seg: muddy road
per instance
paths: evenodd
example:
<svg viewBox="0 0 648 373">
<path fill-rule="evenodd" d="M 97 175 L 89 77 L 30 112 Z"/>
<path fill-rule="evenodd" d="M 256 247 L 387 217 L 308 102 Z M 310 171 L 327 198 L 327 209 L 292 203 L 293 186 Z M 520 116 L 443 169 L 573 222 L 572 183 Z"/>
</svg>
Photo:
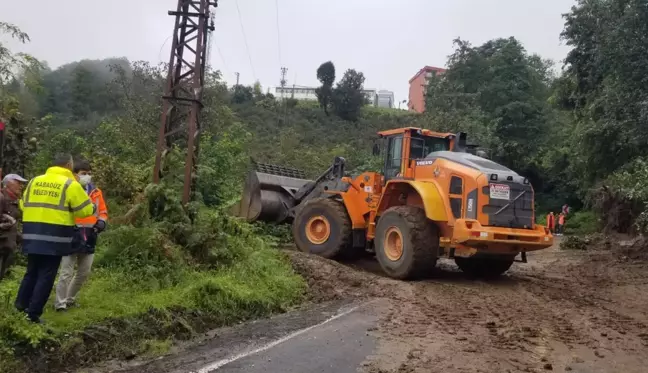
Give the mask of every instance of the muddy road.
<svg viewBox="0 0 648 373">
<path fill-rule="evenodd" d="M 138 362 L 92 371 L 135 372 L 225 372 L 229 373 L 256 372 L 364 372 L 368 373 L 481 372 L 485 373 L 567 371 L 580 373 L 611 372 L 648 372 L 648 262 L 629 258 L 616 250 L 601 248 L 584 251 L 563 251 L 555 247 L 529 255 L 529 264 L 516 263 L 506 276 L 496 281 L 483 282 L 466 279 L 450 261 L 440 261 L 438 269 L 425 280 L 414 282 L 399 282 L 380 276 L 375 263 L 369 260 L 342 264 L 295 252 L 289 252 L 297 270 L 308 279 L 313 298 L 310 307 L 271 319 L 212 332 L 197 345 L 185 346 L 169 356 L 150 362 Z"/>
</svg>

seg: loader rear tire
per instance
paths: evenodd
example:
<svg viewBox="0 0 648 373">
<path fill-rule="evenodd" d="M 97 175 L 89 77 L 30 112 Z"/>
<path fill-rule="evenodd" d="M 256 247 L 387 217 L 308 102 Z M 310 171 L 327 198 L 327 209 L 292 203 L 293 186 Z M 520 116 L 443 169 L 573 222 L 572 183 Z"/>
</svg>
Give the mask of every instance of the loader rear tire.
<svg viewBox="0 0 648 373">
<path fill-rule="evenodd" d="M 375 245 L 376 256 L 384 272 L 389 276 L 396 279 L 415 279 L 432 270 L 436 264 L 438 258 L 439 242 L 439 235 L 438 228 L 428 220 L 424 211 L 420 208 L 408 206 L 397 206 L 386 210 L 380 217 L 376 228 Z"/>
<path fill-rule="evenodd" d="M 505 257 L 484 257 L 470 258 L 456 257 L 455 262 L 460 269 L 467 275 L 474 278 L 493 279 L 501 275 L 510 269 L 515 259 L 507 256 Z"/>
<path fill-rule="evenodd" d="M 303 252 L 315 254 L 329 259 L 337 257 L 346 251 L 351 246 L 352 232 L 352 226 L 350 218 L 343 203 L 339 201 L 329 198 L 316 198 L 305 203 L 297 213 L 293 223 L 292 230 L 294 240 L 298 249 Z"/>
</svg>

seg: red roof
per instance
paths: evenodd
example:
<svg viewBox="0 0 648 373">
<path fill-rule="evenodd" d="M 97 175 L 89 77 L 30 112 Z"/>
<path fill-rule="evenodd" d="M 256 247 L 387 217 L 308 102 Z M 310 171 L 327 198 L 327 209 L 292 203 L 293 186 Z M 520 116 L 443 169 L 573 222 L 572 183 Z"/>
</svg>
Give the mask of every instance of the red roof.
<svg viewBox="0 0 648 373">
<path fill-rule="evenodd" d="M 429 66 L 425 66 L 425 67 L 419 70 L 409 81 L 410 85 L 413 80 L 414 80 L 419 76 L 424 73 L 434 71 L 438 71 L 436 72 L 442 73 L 446 71 L 446 69 L 437 67 Z"/>
</svg>

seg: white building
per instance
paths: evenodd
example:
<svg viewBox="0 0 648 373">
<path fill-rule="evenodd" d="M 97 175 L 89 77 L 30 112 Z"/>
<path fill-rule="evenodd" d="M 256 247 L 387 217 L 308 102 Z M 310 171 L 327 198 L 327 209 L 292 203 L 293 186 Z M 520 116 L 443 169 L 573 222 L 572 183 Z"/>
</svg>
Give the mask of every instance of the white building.
<svg viewBox="0 0 648 373">
<path fill-rule="evenodd" d="M 298 86 L 294 86 L 287 86 L 283 88 L 279 87 L 275 87 L 275 91 L 274 94 L 277 99 L 286 98 L 293 98 L 299 100 L 318 100 L 315 92 L 316 88 L 314 87 Z M 365 89 L 363 91 L 370 105 L 376 106 L 377 98 L 377 93 L 375 89 Z"/>
<path fill-rule="evenodd" d="M 363 90 L 363 92 L 365 95 L 369 103 L 369 105 L 376 106 L 377 102 L 377 94 L 376 96 L 377 91 L 374 89 L 365 89 L 367 90 Z"/>
<path fill-rule="evenodd" d="M 394 106 L 394 94 L 392 91 L 384 90 L 379 90 L 376 96 L 376 106 L 380 107 L 389 108 L 393 108 Z"/>
</svg>

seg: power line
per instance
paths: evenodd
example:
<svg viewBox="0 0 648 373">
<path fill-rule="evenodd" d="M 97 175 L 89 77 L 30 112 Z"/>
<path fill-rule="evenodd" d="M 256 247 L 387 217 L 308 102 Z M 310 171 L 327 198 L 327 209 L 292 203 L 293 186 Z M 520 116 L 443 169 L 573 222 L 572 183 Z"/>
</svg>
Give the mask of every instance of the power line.
<svg viewBox="0 0 648 373">
<path fill-rule="evenodd" d="M 280 31 L 279 10 L 279 0 L 275 0 L 276 14 L 276 21 L 277 35 L 278 53 L 279 63 L 280 67 L 282 65 L 281 46 Z"/>
<path fill-rule="evenodd" d="M 230 72 L 228 68 L 220 48 L 218 44 L 218 43 L 215 42 L 214 44 L 216 47 L 224 69 L 226 74 L 230 75 Z"/>
<path fill-rule="evenodd" d="M 256 82 L 256 76 L 252 61 L 251 55 L 250 52 L 244 27 L 238 2 L 238 0 L 235 1 L 238 17 L 244 40 L 245 45 L 249 60 L 250 66 L 251 67 L 253 76 Z"/>
<path fill-rule="evenodd" d="M 161 45 L 158 56 L 158 62 L 165 62 L 162 59 L 161 55 L 162 51 L 166 44 L 173 35 L 169 35 L 165 40 L 163 44 Z"/>
</svg>

